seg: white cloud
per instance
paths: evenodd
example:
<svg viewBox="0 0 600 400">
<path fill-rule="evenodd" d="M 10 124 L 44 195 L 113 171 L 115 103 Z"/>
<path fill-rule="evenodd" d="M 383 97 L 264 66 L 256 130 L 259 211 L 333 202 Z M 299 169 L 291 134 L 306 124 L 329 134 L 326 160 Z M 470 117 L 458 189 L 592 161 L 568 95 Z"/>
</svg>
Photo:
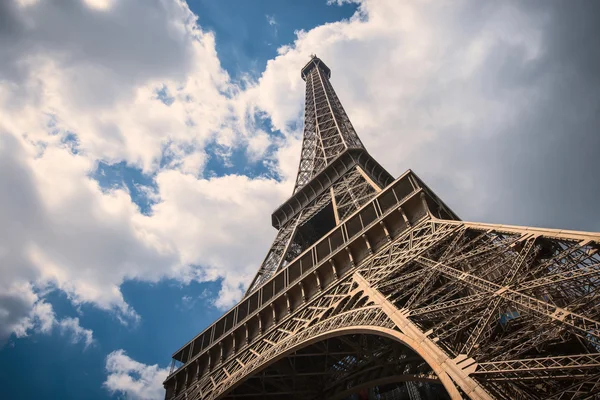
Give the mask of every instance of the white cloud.
<svg viewBox="0 0 600 400">
<path fill-rule="evenodd" d="M 106 359 L 106 370 L 108 375 L 104 385 L 111 393 L 120 393 L 131 399 L 147 400 L 164 399 L 164 391 L 162 383 L 168 374 L 168 368 L 159 368 L 158 365 L 147 365 L 136 361 L 127 356 L 123 349 L 111 352 Z"/>
<path fill-rule="evenodd" d="M 221 308 L 230 306 L 242 293 L 240 286 L 251 278 L 274 231 L 268 224 L 268 214 L 287 192 L 287 186 L 268 179 L 252 179 L 242 176 L 230 176 L 200 179 L 177 170 L 164 170 L 156 175 L 157 191 L 153 195 L 158 203 L 153 207 L 151 216 L 142 215 L 123 189 L 104 191 L 88 176 L 94 165 L 87 157 L 72 154 L 65 149 L 47 147 L 42 157 L 25 157 L 27 144 L 5 135 L 0 137 L 0 164 L 6 165 L 5 171 L 12 171 L 12 178 L 2 186 L 12 189 L 0 196 L 2 211 L 15 225 L 3 231 L 8 252 L 4 254 L 6 283 L 27 277 L 41 287 L 50 285 L 65 291 L 74 304 L 90 303 L 107 310 L 113 310 L 125 321 L 137 320 L 137 314 L 125 302 L 119 289 L 120 284 L 127 279 L 140 279 L 154 282 L 166 276 L 184 281 L 225 279 L 218 304 Z M 26 297 L 18 303 L 22 305 L 18 314 L 24 317 L 35 301 Z M 22 298 L 22 292 L 8 289 L 6 296 L 13 295 Z"/>
<path fill-rule="evenodd" d="M 3 223 L 0 229 L 0 269 L 0 342 L 13 332 L 27 332 L 31 311 L 39 300 L 32 287 L 54 287 L 64 291 L 75 305 L 88 303 L 113 312 L 126 324 L 140 318 L 124 300 L 119 287 L 127 279 L 154 281 L 167 277 L 183 281 L 225 278 L 219 306 L 227 307 L 241 294 L 240 285 L 249 280 L 274 233 L 268 225 L 268 214 L 283 197 L 283 185 L 273 180 L 255 180 L 237 176 L 200 179 L 206 159 L 204 145 L 214 140 L 223 150 L 247 144 L 248 155 L 257 160 L 265 152 L 269 141 L 265 133 L 253 129 L 247 103 L 218 62 L 213 33 L 200 31 L 186 3 L 176 0 L 139 1 L 101 3 L 108 6 L 100 10 L 88 7 L 89 3 L 72 3 L 72 8 L 54 7 L 49 2 L 31 2 L 25 7 L 14 2 L 4 3 L 0 19 L 7 18 L 0 53 L 0 214 Z M 158 203 L 149 217 L 141 214 L 125 189 L 102 190 L 90 176 L 99 162 L 126 162 L 156 175 L 157 190 L 146 190 Z M 77 146 L 63 141 L 72 133 L 77 134 Z M 158 172 L 163 153 L 172 160 Z M 174 100 L 163 103 L 158 92 Z"/>
<path fill-rule="evenodd" d="M 274 36 L 277 37 L 278 35 L 278 28 L 279 24 L 275 18 L 275 15 L 268 15 L 267 13 L 266 17 L 268 24 L 272 27 Z M 268 43 L 269 46 L 272 46 L 270 45 L 272 44 Z"/>
<path fill-rule="evenodd" d="M 92 8 L 98 10 L 105 11 L 109 9 L 114 4 L 112 3 L 116 0 L 84 0 L 87 5 Z"/>
<path fill-rule="evenodd" d="M 91 330 L 82 328 L 79 324 L 79 318 L 66 318 L 59 321 L 58 324 L 59 329 L 65 334 L 71 335 L 71 341 L 74 343 L 83 342 L 85 345 L 87 347 L 93 343 L 93 333 Z"/>
<path fill-rule="evenodd" d="M 241 286 L 248 282 L 256 271 L 258 262 L 263 258 L 269 241 L 275 233 L 268 223 L 268 217 L 276 205 L 284 199 L 288 192 L 289 185 L 281 184 L 269 179 L 251 179 L 247 177 L 234 175 L 204 179 L 200 179 L 174 171 L 163 171 L 158 174 L 156 179 L 161 201 L 153 207 L 152 217 L 137 215 L 134 220 L 156 235 L 156 241 L 177 251 L 180 269 L 173 271 L 173 275 L 183 279 L 213 280 L 220 277 L 224 278 L 223 287 L 216 301 L 217 306 L 225 308 L 235 303 L 242 294 Z M 202 269 L 190 269 L 182 266 L 191 265 L 203 265 Z"/>
<path fill-rule="evenodd" d="M 24 8 L 12 8 L 9 3 L 6 17 L 13 20 L 6 33 L 7 40 L 0 48 L 0 79 L 6 80 L 0 92 L 0 101 L 5 130 L 18 135 L 26 133 L 31 140 L 55 145 L 68 131 L 77 134 L 81 150 L 88 158 L 112 162 L 124 160 L 147 171 L 156 171 L 164 146 L 169 145 L 202 148 L 204 144 L 222 130 L 236 124 L 228 99 L 237 90 L 229 81 L 228 74 L 221 69 L 216 53 L 213 33 L 198 30 L 195 17 L 184 2 L 173 0 L 145 0 L 110 2 L 94 0 L 99 4 L 113 4 L 102 12 L 74 3 L 69 7 L 54 7 L 50 2 L 39 2 Z M 175 102 L 168 105 L 157 99 L 157 92 L 161 90 L 168 92 Z M 48 138 L 47 115 L 52 115 L 56 136 Z"/>
<path fill-rule="evenodd" d="M 27 331 L 34 326 L 29 315 L 34 313 L 33 308 L 38 299 L 36 294 L 33 291 L 29 283 L 14 283 L 10 286 L 10 282 L 8 288 L 4 288 L 0 293 L 0 339 L 5 339 L 13 333 L 18 337 L 22 337 L 27 335 Z"/>
<path fill-rule="evenodd" d="M 92 330 L 81 327 L 78 318 L 69 317 L 57 320 L 55 313 L 51 304 L 47 303 L 42 300 L 37 300 L 33 305 L 27 317 L 21 319 L 18 325 L 13 327 L 9 333 L 14 332 L 17 337 L 25 337 L 29 335 L 33 332 L 45 334 L 51 334 L 56 327 L 62 335 L 70 337 L 70 341 L 74 344 L 82 342 L 86 348 L 94 342 Z"/>
<path fill-rule="evenodd" d="M 34 306 L 31 315 L 39 324 L 39 330 L 43 333 L 50 333 L 54 325 L 58 323 L 59 326 L 62 326 L 63 321 L 57 322 L 55 316 L 55 314 L 51 305 L 42 301 L 38 301 Z M 71 324 L 72 327 L 79 331 L 83 330 L 78 323 L 78 319 L 69 318 L 69 320 L 76 321 L 76 324 Z M 89 341 L 91 344 L 92 332 L 88 330 L 90 339 Z M 90 344 L 86 340 L 86 345 Z"/>
<path fill-rule="evenodd" d="M 292 137 L 299 135 L 289 129 L 302 113 L 304 86 L 297 73 L 311 53 L 316 53 L 332 70 L 332 82 L 354 125 L 370 153 L 395 176 L 411 167 L 463 218 L 494 222 L 594 230 L 600 228 L 598 223 L 586 217 L 582 209 L 572 208 L 568 193 L 579 193 L 577 204 L 592 213 L 594 195 L 583 195 L 592 190 L 585 181 L 593 178 L 588 164 L 598 165 L 597 157 L 587 156 L 585 160 L 572 155 L 589 153 L 588 148 L 600 146 L 592 127 L 598 124 L 597 114 L 590 105 L 598 100 L 600 84 L 592 71 L 598 62 L 598 51 L 581 38 L 594 36 L 594 24 L 586 10 L 562 7 L 558 2 L 547 8 L 538 3 L 527 5 L 517 2 L 427 1 L 409 2 L 366 0 L 360 2 L 358 11 L 350 20 L 321 25 L 307 32 L 300 32 L 295 43 L 279 48 L 279 56 L 269 62 L 257 85 L 249 90 L 259 108 L 271 115 L 274 126 Z M 299 151 L 279 152 L 280 166 L 288 177 L 294 174 Z"/>
<path fill-rule="evenodd" d="M 509 3 L 363 1 L 354 17 L 299 33 L 295 43 L 282 47 L 257 82 L 247 81 L 242 91 L 219 65 L 213 33 L 202 31 L 186 4 L 178 0 L 113 1 L 102 11 L 74 1 L 71 9 L 40 1 L 23 6 L 15 1 L 2 3 L 0 63 L 0 230 L 0 341 L 12 333 L 26 332 L 34 309 L 43 328 L 44 309 L 33 288 L 57 287 L 75 304 L 90 304 L 114 312 L 125 322 L 139 318 L 120 293 L 121 283 L 131 279 L 155 282 L 166 277 L 184 282 L 222 279 L 222 287 L 215 304 L 223 309 L 236 302 L 261 261 L 275 232 L 269 225 L 269 213 L 289 195 L 297 166 L 304 85 L 298 71 L 314 52 L 332 68 L 332 82 L 367 149 L 395 175 L 413 167 L 456 211 L 470 219 L 597 230 L 587 216 L 595 210 L 585 195 L 575 198 L 568 193 L 583 193 L 598 157 L 568 159 L 562 149 L 578 155 L 599 147 L 588 132 L 597 97 L 574 64 L 578 54 L 568 53 L 569 29 L 553 38 L 552 29 L 559 29 L 554 9 Z M 155 176 L 156 189 L 146 189 L 156 203 L 148 216 L 141 214 L 125 189 L 102 190 L 90 176 L 99 162 L 125 162 Z M 251 161 L 261 161 L 272 144 L 277 147 L 273 158 L 265 162 L 283 176 L 283 182 L 234 175 L 208 178 L 203 175 L 207 143 L 216 143 L 225 159 L 237 148 L 244 148 Z M 277 140 L 254 124 L 254 117 L 264 111 L 285 137 Z M 77 134 L 76 150 L 64 140 L 70 134 Z M 557 66 L 570 78 L 561 86 Z M 569 103 L 556 103 L 570 93 Z M 170 160 L 160 168 L 163 154 Z M 554 210 L 566 211 L 562 220 Z"/>
<path fill-rule="evenodd" d="M 17 0 L 17 4 L 22 7 L 27 7 L 36 4 L 36 3 L 41 0 Z"/>
<path fill-rule="evenodd" d="M 190 308 L 192 307 L 194 303 L 194 299 L 192 296 L 188 296 L 186 295 L 181 298 L 182 303 L 185 308 Z"/>
</svg>

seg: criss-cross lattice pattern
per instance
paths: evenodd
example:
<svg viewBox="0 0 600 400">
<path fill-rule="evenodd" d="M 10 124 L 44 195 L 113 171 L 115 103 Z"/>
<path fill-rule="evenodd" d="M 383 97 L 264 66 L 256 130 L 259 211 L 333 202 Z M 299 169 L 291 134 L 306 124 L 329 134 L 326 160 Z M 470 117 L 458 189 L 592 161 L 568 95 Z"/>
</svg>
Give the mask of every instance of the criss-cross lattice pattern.
<svg viewBox="0 0 600 400">
<path fill-rule="evenodd" d="M 250 286 L 247 293 L 251 293 L 253 291 L 266 281 L 283 265 L 286 260 L 289 261 L 293 258 L 298 255 L 301 249 L 295 248 L 293 240 L 297 227 L 319 211 L 331 201 L 331 197 L 329 192 L 325 192 L 315 200 L 295 217 L 287 222 L 278 232 L 274 241 L 269 250 L 265 259 L 261 265 L 257 274 Z"/>
<path fill-rule="evenodd" d="M 395 260 L 393 253 L 378 255 L 362 269 L 364 274 L 395 308 L 406 311 L 409 320 L 430 336 L 449 357 L 472 357 L 479 365 L 471 374 L 495 398 L 507 399 L 578 398 L 586 391 L 587 395 L 599 392 L 600 352 L 600 306 L 598 300 L 600 285 L 600 258 L 598 254 L 598 242 L 589 240 L 584 237 L 574 238 L 550 232 L 521 230 L 505 231 L 500 228 L 487 230 L 473 229 L 477 224 L 458 225 L 454 232 L 425 251 Z"/>
<path fill-rule="evenodd" d="M 305 75 L 306 85 L 305 110 L 304 130 L 300 162 L 294 192 L 295 193 L 328 165 L 335 158 L 348 148 L 364 148 L 330 82 L 321 60 L 314 57 L 305 69 L 309 72 Z"/>
<path fill-rule="evenodd" d="M 314 56 L 303 70 L 303 77 L 306 81 L 305 115 L 304 132 L 299 168 L 294 190 L 294 194 L 347 149 L 364 149 L 364 148 L 329 80 L 329 70 L 320 59 Z M 382 187 L 371 179 L 357 166 L 332 184 L 332 190 L 327 190 L 307 205 L 297 214 L 280 227 L 277 235 L 246 294 L 251 293 L 270 278 L 284 264 L 302 251 L 294 242 L 294 236 L 299 225 L 314 215 L 329 202 L 334 202 L 338 222 L 343 220 L 370 199 Z"/>
<path fill-rule="evenodd" d="M 458 392 L 466 398 L 497 399 L 573 399 L 584 398 L 600 391 L 600 350 L 598 346 L 600 331 L 598 294 L 600 273 L 599 235 L 567 234 L 549 230 L 536 230 L 436 220 L 426 218 L 329 284 L 323 291 L 313 292 L 309 301 L 303 285 L 301 292 L 296 292 L 303 300 L 294 307 L 288 302 L 288 311 L 272 312 L 270 328 L 260 328 L 260 336 L 220 360 L 208 361 L 210 368 L 197 363 L 195 383 L 179 393 L 190 399 L 218 398 L 262 366 L 269 365 L 282 354 L 292 350 L 290 361 L 296 357 L 303 342 L 330 331 L 353 327 L 399 328 L 401 332 L 429 342 L 436 357 L 463 368 L 461 378 L 467 382 Z M 349 377 L 366 374 L 365 359 L 348 357 L 352 350 L 346 347 L 345 369 L 353 373 L 332 381 L 334 364 L 325 364 L 321 372 L 303 372 L 330 377 L 322 382 L 336 383 L 328 393 L 333 399 L 347 387 L 360 383 Z M 432 383 L 440 383 L 426 368 L 417 373 L 398 375 L 414 382 L 427 378 Z M 257 390 L 256 399 L 262 396 L 255 383 L 230 393 L 229 397 L 247 397 L 248 391 Z M 377 357 L 376 369 L 383 374 L 386 357 Z M 407 383 L 404 390 L 423 393 L 425 389 Z M 301 385 L 301 381 L 293 381 L 282 393 L 293 394 L 295 385 Z M 470 386 L 475 388 L 469 396 L 465 392 Z M 412 365 L 422 365 L 418 356 Z M 313 390 L 308 398 L 319 397 Z M 311 347 L 311 352 L 319 353 L 318 347 Z M 259 379 L 270 379 L 268 374 Z"/>
<path fill-rule="evenodd" d="M 334 194 L 337 213 L 340 220 L 344 220 L 355 211 L 362 207 L 366 202 L 370 200 L 377 191 L 377 188 L 367 181 L 357 168 L 339 180 L 333 187 Z"/>
<path fill-rule="evenodd" d="M 287 222 L 279 231 L 269 251 L 247 293 L 251 293 L 262 284 L 272 277 L 275 272 L 284 265 L 286 261 L 290 261 L 304 250 L 295 243 L 293 239 L 298 227 L 304 223 L 332 201 L 331 193 L 334 193 L 335 206 L 339 221 L 343 220 L 360 208 L 376 194 L 378 188 L 368 181 L 356 166 L 351 172 L 341 178 L 332 185 L 332 191 L 326 191 L 314 200 L 295 217 Z"/>
<path fill-rule="evenodd" d="M 375 163 L 362 149 L 343 152 L 351 146 L 363 148 L 329 83 L 329 69 L 315 57 L 302 71 L 307 83 L 306 128 L 295 195 L 283 205 L 278 234 L 245 298 L 174 354 L 172 370 L 165 383 L 167 400 L 236 399 L 344 399 L 366 390 L 377 399 L 478 399 L 574 400 L 600 398 L 600 234 L 594 233 L 462 222 L 411 170 L 387 186 L 367 175 L 362 167 Z M 354 152 L 364 159 L 343 160 Z"/>
</svg>

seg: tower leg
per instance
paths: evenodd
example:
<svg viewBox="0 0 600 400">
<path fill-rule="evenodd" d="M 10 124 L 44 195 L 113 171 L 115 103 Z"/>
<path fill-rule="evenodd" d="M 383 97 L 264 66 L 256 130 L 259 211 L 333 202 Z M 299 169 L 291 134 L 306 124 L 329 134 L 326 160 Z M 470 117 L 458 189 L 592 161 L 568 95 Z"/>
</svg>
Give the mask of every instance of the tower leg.
<svg viewBox="0 0 600 400">
<path fill-rule="evenodd" d="M 427 333 L 422 332 L 416 325 L 407 318 L 407 313 L 398 309 L 377 290 L 372 287 L 359 273 L 354 273 L 353 280 L 358 286 L 356 291 L 361 291 L 376 305 L 380 306 L 383 311 L 410 340 L 407 344 L 420 354 L 437 374 L 452 399 L 461 399 L 461 396 L 456 388 L 455 384 L 472 400 L 493 400 L 492 396 L 477 382 L 473 378 L 469 377 L 469 373 L 474 371 L 477 365 L 474 360 L 461 355 L 453 360 L 429 338 Z"/>
</svg>

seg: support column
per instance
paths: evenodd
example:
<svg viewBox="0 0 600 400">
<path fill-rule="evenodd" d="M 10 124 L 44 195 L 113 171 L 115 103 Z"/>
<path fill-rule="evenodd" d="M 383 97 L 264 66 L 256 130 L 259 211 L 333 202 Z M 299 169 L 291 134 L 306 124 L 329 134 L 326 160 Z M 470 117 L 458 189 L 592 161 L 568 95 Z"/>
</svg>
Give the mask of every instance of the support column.
<svg viewBox="0 0 600 400">
<path fill-rule="evenodd" d="M 277 319 L 276 308 L 274 303 L 271 303 L 270 305 L 272 312 L 273 323 L 274 325 L 277 324 Z"/>
<path fill-rule="evenodd" d="M 402 207 L 398 207 L 398 211 L 400 212 L 405 223 L 406 227 L 410 229 L 411 227 L 410 221 L 409 221 L 405 212 Z"/>
<path fill-rule="evenodd" d="M 306 303 L 306 296 L 303 283 L 301 282 L 299 282 L 299 284 L 301 291 L 302 302 L 305 303 Z"/>
<path fill-rule="evenodd" d="M 419 354 L 424 353 L 429 356 L 426 360 L 438 375 L 448 390 L 448 383 L 444 377 L 439 374 L 440 369 L 445 373 L 446 377 L 450 377 L 454 383 L 472 400 L 493 400 L 493 398 L 479 383 L 468 375 L 477 369 L 475 361 L 465 355 L 460 355 L 453 360 L 427 336 L 430 332 L 422 332 L 418 326 L 408 319 L 408 310 L 399 310 L 378 291 L 369 284 L 359 273 L 355 273 L 353 279 L 358 285 L 356 291 L 361 290 L 375 304 L 381 307 L 382 311 L 394 322 L 401 332 L 415 342 L 419 349 L 415 349 Z M 453 393 L 449 393 L 452 399 L 462 399 L 457 391 Z"/>
<path fill-rule="evenodd" d="M 262 335 L 263 331 L 262 317 L 260 311 L 258 314 L 257 312 L 258 323 L 259 335 Z"/>
<path fill-rule="evenodd" d="M 317 270 L 316 269 L 313 273 L 315 277 L 316 281 L 316 284 L 319 292 L 323 291 L 322 290 L 322 287 L 320 278 Z"/>
<path fill-rule="evenodd" d="M 382 228 L 384 231 L 387 241 L 390 242 L 391 240 L 391 236 L 383 219 L 379 223 Z"/>
<path fill-rule="evenodd" d="M 287 309 L 287 313 L 290 314 L 291 314 L 291 303 L 290 298 L 288 292 L 285 292 L 284 294 L 286 302 Z"/>
<path fill-rule="evenodd" d="M 334 277 L 334 279 L 338 279 L 338 275 L 336 266 L 334 261 L 332 260 L 334 259 L 329 259 L 329 262 L 332 268 L 332 272 Z"/>
</svg>

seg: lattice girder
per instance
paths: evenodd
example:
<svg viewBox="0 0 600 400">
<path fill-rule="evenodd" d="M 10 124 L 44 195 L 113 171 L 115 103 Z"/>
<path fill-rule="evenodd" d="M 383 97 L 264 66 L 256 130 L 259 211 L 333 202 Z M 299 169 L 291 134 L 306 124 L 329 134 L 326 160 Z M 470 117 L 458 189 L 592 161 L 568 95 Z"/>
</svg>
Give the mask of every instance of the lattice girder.
<svg viewBox="0 0 600 400">
<path fill-rule="evenodd" d="M 408 266 L 422 265 L 423 277 L 431 277 L 431 270 L 444 267 L 445 276 L 454 278 L 464 286 L 471 287 L 476 282 L 478 292 L 439 303 L 433 299 L 426 304 L 414 309 L 414 314 L 407 309 L 408 319 L 417 318 L 414 326 L 419 326 L 418 317 L 435 313 L 435 307 L 463 307 L 479 303 L 481 309 L 490 298 L 483 295 L 503 290 L 500 285 L 469 273 L 427 258 L 425 254 L 440 253 L 436 247 L 452 241 L 454 235 L 463 235 L 467 225 L 450 221 L 425 220 L 413 228 L 385 246 L 379 251 L 365 258 L 359 265 L 349 268 L 344 278 L 339 276 L 338 281 L 332 280 L 322 292 L 315 291 L 312 295 L 313 300 L 302 301 L 296 310 L 290 309 L 288 319 L 276 315 L 277 324 L 272 324 L 269 336 L 254 342 L 254 352 L 248 350 L 244 355 L 238 353 L 229 366 L 224 359 L 222 371 L 216 368 L 206 377 L 202 398 L 218 398 L 205 396 L 220 386 L 219 382 L 230 381 L 237 368 L 240 369 L 253 359 L 260 360 L 257 365 L 269 365 L 262 354 L 282 341 L 298 337 L 303 332 L 308 332 L 308 328 L 319 325 L 320 321 L 327 322 L 328 329 L 334 330 L 349 326 L 361 326 L 362 321 L 368 325 L 379 318 L 374 313 L 381 308 L 366 301 L 359 295 L 351 296 L 352 281 L 348 277 L 351 271 L 358 271 L 373 280 L 373 289 L 380 286 L 383 290 L 388 286 L 378 278 L 381 272 L 377 270 L 381 259 L 389 260 L 388 269 L 402 270 Z M 527 310 L 536 314 L 543 320 L 549 321 L 549 327 L 579 338 L 577 343 L 587 340 L 587 345 L 572 347 L 576 351 L 574 355 L 533 358 L 526 356 L 513 360 L 488 360 L 477 364 L 477 368 L 469 374 L 485 388 L 489 384 L 488 396 L 493 396 L 500 386 L 508 390 L 528 390 L 530 398 L 536 398 L 531 389 L 541 385 L 537 380 L 545 381 L 553 377 L 562 381 L 557 387 L 548 384 L 544 396 L 550 393 L 565 391 L 571 386 L 592 385 L 589 381 L 591 375 L 600 373 L 600 365 L 596 365 L 594 350 L 593 330 L 595 326 L 589 318 L 583 317 L 587 325 L 577 328 L 571 324 L 575 320 L 567 315 L 557 318 L 554 310 L 548 311 L 548 305 L 542 308 L 523 306 L 523 310 Z M 579 246 L 589 256 L 583 257 L 565 257 L 564 251 L 549 255 L 545 258 L 525 257 L 531 264 L 523 264 L 520 268 L 538 269 L 543 263 L 550 270 L 560 269 L 564 272 L 569 268 L 577 273 L 577 265 L 584 264 L 585 272 L 596 265 L 596 253 L 589 250 L 596 248 L 596 242 L 575 241 L 570 238 L 556 249 L 564 249 L 568 246 Z M 490 251 L 500 251 L 496 243 L 503 243 L 505 250 L 515 252 L 514 260 L 523 260 L 522 254 L 532 254 L 533 245 L 531 238 L 524 241 L 528 244 L 519 248 L 515 246 L 517 233 L 507 240 L 507 234 L 486 229 L 486 235 L 501 237 L 501 240 L 489 240 Z M 452 337 L 458 344 L 439 343 L 437 348 L 462 348 L 470 335 Z M 479 243 L 484 243 L 474 229 L 466 229 L 469 234 Z M 357 309 L 362 316 L 361 321 L 347 318 Z M 525 278 L 520 278 L 514 288 L 527 287 Z M 549 239 L 540 234 L 534 241 L 559 240 L 553 237 Z M 435 323 L 440 324 L 444 322 L 443 313 L 439 313 Z M 462 246 L 465 252 L 478 252 L 474 247 Z M 551 256 L 557 257 L 558 267 L 548 261 Z M 322 272 L 317 268 L 320 278 L 325 281 L 326 270 Z M 515 301 L 507 298 L 508 303 L 521 305 L 521 300 Z M 457 258 L 454 251 L 454 263 L 463 262 L 464 258 Z M 484 340 L 497 341 L 501 338 L 487 336 Z M 511 293 L 515 289 L 504 289 L 497 297 L 505 293 Z M 452 259 L 447 251 L 441 253 L 446 259 Z M 430 337 L 436 338 L 436 329 L 434 325 Z M 589 329 L 587 335 L 580 335 L 581 329 Z M 455 314 L 447 313 L 446 319 L 453 318 Z M 488 267 L 478 270 L 484 272 L 494 268 Z M 532 300 L 531 304 L 537 305 L 541 300 Z M 411 255 L 410 259 L 402 263 L 406 255 Z M 576 264 L 569 266 L 565 265 L 567 260 Z M 313 333 L 305 333 L 306 337 L 314 337 Z M 573 370 L 574 372 L 558 373 L 565 370 Z M 532 323 L 538 323 L 540 319 L 532 319 Z M 579 253 L 574 248 L 570 253 Z M 502 281 L 507 282 L 507 273 Z M 280 351 L 269 350 L 279 355 Z M 239 376 L 248 376 L 245 371 Z M 281 310 L 281 314 L 286 314 L 287 310 Z M 457 357 L 450 352 L 449 357 Z M 545 351 L 551 354 L 552 348 Z M 542 278 L 536 277 L 531 282 Z M 312 297 L 305 292 L 305 296 Z M 578 384 L 580 380 L 585 383 Z"/>
<path fill-rule="evenodd" d="M 306 82 L 305 111 L 304 131 L 300 161 L 294 192 L 296 192 L 318 174 L 334 159 L 349 148 L 364 148 L 350 121 L 329 80 L 330 74 L 329 68 L 319 59 L 315 57 L 304 67 L 302 75 Z"/>
<path fill-rule="evenodd" d="M 305 127 L 298 178 L 293 196 L 273 213 L 273 224 L 279 231 L 246 297 L 173 355 L 174 365 L 165 383 L 167 399 L 185 400 L 239 398 L 341 398 L 372 387 L 388 390 L 380 398 L 438 396 L 440 386 L 450 399 L 569 399 L 592 398 L 600 389 L 600 234 L 594 233 L 463 222 L 410 170 L 392 183 L 387 173 L 363 149 L 329 81 L 330 71 L 319 59 L 312 59 L 301 74 L 307 83 Z"/>
<path fill-rule="evenodd" d="M 373 196 L 382 189 L 369 178 L 357 164 L 347 173 L 331 184 L 330 188 L 322 193 L 306 206 L 293 218 L 289 220 L 280 228 L 272 245 L 256 276 L 249 287 L 246 295 L 250 294 L 270 278 L 283 266 L 286 261 L 291 261 L 306 249 L 298 242 L 297 237 L 299 228 L 329 204 L 333 205 L 332 210 L 336 225 L 340 223 L 374 197 Z"/>
</svg>

